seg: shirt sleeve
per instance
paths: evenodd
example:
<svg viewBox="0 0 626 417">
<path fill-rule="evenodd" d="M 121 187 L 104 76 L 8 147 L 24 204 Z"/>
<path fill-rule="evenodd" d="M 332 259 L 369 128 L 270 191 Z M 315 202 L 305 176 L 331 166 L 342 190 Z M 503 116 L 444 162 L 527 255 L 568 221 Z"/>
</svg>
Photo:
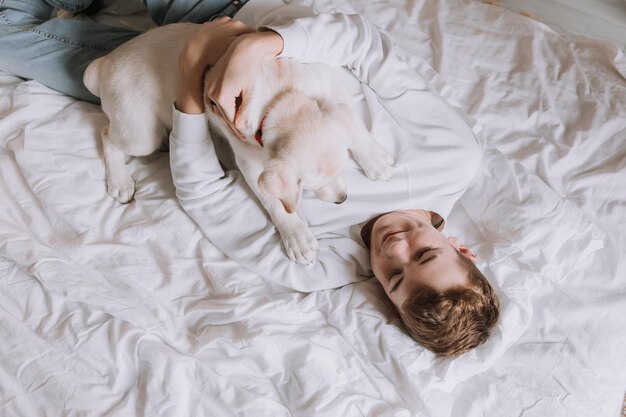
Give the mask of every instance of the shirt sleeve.
<svg viewBox="0 0 626 417">
<path fill-rule="evenodd" d="M 211 242 L 229 257 L 248 269 L 278 284 L 301 291 L 310 291 L 333 288 L 361 280 L 359 263 L 355 257 L 359 253 L 367 259 L 367 252 L 358 244 L 345 237 L 330 237 L 320 240 L 320 248 L 315 262 L 305 266 L 291 261 L 284 251 L 280 237 L 266 212 L 238 171 L 224 171 L 218 160 L 213 143 L 209 135 L 206 115 L 189 115 L 173 109 L 173 130 L 170 135 L 170 164 L 177 197 L 182 207 Z"/>
<path fill-rule="evenodd" d="M 284 47 L 279 57 L 284 58 L 292 58 L 304 63 L 312 63 L 319 62 L 338 67 L 347 67 L 359 80 L 372 88 L 382 98 L 393 98 L 404 95 L 407 90 L 429 90 L 429 85 L 413 67 L 399 57 L 390 38 L 366 20 L 363 16 L 355 14 L 351 15 L 337 13 L 335 14 L 325 14 L 297 19 L 287 25 L 277 26 L 269 26 L 268 28 L 280 34 L 284 42 Z"/>
</svg>

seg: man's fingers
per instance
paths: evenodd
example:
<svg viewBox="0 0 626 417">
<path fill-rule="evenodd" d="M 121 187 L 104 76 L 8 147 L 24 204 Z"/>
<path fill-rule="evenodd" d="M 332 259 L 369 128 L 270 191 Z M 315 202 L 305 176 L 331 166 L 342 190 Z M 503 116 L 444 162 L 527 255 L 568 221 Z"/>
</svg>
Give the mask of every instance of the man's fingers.
<svg viewBox="0 0 626 417">
<path fill-rule="evenodd" d="M 256 32 L 256 29 L 253 28 L 246 25 L 242 23 L 242 27 L 239 28 L 239 35 L 243 34 L 254 33 Z"/>
<path fill-rule="evenodd" d="M 234 99 L 233 102 L 233 109 L 230 108 L 230 106 L 223 107 L 218 104 L 216 106 L 222 119 L 224 120 L 234 135 L 239 139 L 243 141 L 245 140 L 244 136 L 241 133 L 235 126 L 233 122 L 234 112 Z M 229 109 L 233 113 L 232 115 L 228 113 Z"/>
<path fill-rule="evenodd" d="M 236 110 L 234 121 L 234 125 L 236 129 L 240 132 L 246 132 L 247 124 L 247 108 L 248 102 L 245 96 L 242 91 L 241 102 L 239 106 Z"/>
<path fill-rule="evenodd" d="M 250 27 L 241 21 L 233 19 L 227 16 L 224 16 L 211 22 L 205 22 L 204 25 L 209 25 L 214 26 L 218 25 L 233 29 L 233 30 L 241 32 L 241 33 L 246 32 L 255 32 L 256 30 Z"/>
<path fill-rule="evenodd" d="M 229 103 L 225 106 L 217 104 L 218 109 L 220 112 L 222 117 L 233 131 L 239 137 L 241 136 L 237 130 L 234 124 L 235 106 L 234 99 Z"/>
<path fill-rule="evenodd" d="M 238 21 L 233 21 L 233 23 L 228 26 L 227 30 L 229 34 L 235 37 L 242 35 L 256 32 L 256 30 Z M 234 22 L 238 22 L 240 24 L 235 24 Z"/>
<path fill-rule="evenodd" d="M 213 100 L 209 100 L 204 102 L 207 104 L 205 104 L 208 109 L 214 114 L 219 115 L 219 112 L 217 111 L 217 107 L 215 102 Z"/>
<path fill-rule="evenodd" d="M 225 93 L 227 94 L 221 94 L 216 97 L 211 95 L 211 99 L 216 103 L 224 119 L 232 125 L 233 123 L 235 112 L 235 97 L 232 96 L 235 94 L 229 93 L 231 94 Z"/>
<path fill-rule="evenodd" d="M 243 30 L 242 34 L 253 33 L 257 32 L 257 30 L 253 28 L 246 26 Z"/>
<path fill-rule="evenodd" d="M 243 140 L 243 137 L 240 132 L 236 127 L 234 123 L 237 107 L 236 109 L 237 100 L 236 93 L 230 92 L 231 93 L 221 91 L 216 94 L 211 81 L 211 77 L 207 76 L 205 80 L 205 90 L 204 101 L 211 112 L 223 119 L 231 130 L 239 139 Z"/>
<path fill-rule="evenodd" d="M 233 123 L 229 121 L 228 117 L 222 110 L 218 104 L 214 101 L 209 99 L 207 103 L 211 112 L 222 119 L 227 125 L 234 135 L 240 140 L 244 141 L 245 139 L 241 133 L 234 127 Z"/>
<path fill-rule="evenodd" d="M 250 27 L 243 22 L 239 20 L 233 19 L 229 24 L 233 26 L 235 28 L 239 30 L 246 30 L 251 29 Z"/>
</svg>

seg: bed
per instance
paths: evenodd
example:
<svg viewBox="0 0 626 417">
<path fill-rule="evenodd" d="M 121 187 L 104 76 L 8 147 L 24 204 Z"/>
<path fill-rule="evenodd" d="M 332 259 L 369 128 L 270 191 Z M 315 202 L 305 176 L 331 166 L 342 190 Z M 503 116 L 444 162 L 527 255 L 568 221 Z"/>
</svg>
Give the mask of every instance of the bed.
<svg viewBox="0 0 626 417">
<path fill-rule="evenodd" d="M 482 166 L 448 221 L 448 233 L 461 236 L 480 257 L 479 265 L 495 286 L 502 300 L 502 319 L 492 338 L 477 350 L 455 359 L 438 359 L 408 338 L 374 278 L 334 290 L 302 293 L 273 284 L 236 264 L 204 238 L 176 201 L 166 152 L 128 161 L 138 188 L 134 204 L 120 205 L 107 195 L 99 132 L 107 119 L 97 106 L 69 98 L 34 82 L 0 72 L 0 414 L 4 416 L 418 416 L 451 417 L 480 416 L 618 416 L 626 387 L 626 193 L 626 60 L 616 43 L 563 35 L 541 22 L 499 6 L 461 0 L 368 2 L 353 0 L 317 0 L 305 2 L 320 12 L 358 12 L 391 35 L 406 60 L 428 74 L 442 95 L 468 112 L 468 121 L 485 141 Z"/>
</svg>

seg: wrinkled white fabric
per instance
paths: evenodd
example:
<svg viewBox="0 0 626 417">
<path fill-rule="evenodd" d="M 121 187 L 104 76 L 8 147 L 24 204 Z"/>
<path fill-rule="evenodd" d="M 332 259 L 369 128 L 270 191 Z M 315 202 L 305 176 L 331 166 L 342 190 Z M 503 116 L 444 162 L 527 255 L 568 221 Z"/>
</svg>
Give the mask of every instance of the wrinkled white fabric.
<svg viewBox="0 0 626 417">
<path fill-rule="evenodd" d="M 461 0 L 371 3 L 321 0 L 310 2 L 319 12 L 359 12 L 378 27 L 386 30 L 411 65 L 429 64 L 445 80 L 463 108 L 482 125 L 487 144 L 478 176 L 448 219 L 448 232 L 459 235 L 481 257 L 481 266 L 497 286 L 503 301 L 503 321 L 488 344 L 454 361 L 438 360 L 418 346 L 401 329 L 379 286 L 372 280 L 307 294 L 281 288 L 232 262 L 209 243 L 175 200 L 167 153 L 128 160 L 139 190 L 135 202 L 121 207 L 107 196 L 98 133 L 107 120 L 98 107 L 59 95 L 37 83 L 0 73 L 0 415 L 63 415 L 438 416 L 618 416 L 626 378 L 626 359 L 623 351 L 626 290 L 624 169 L 626 130 L 626 61 L 613 44 L 562 37 L 541 23 L 496 7 Z"/>
</svg>

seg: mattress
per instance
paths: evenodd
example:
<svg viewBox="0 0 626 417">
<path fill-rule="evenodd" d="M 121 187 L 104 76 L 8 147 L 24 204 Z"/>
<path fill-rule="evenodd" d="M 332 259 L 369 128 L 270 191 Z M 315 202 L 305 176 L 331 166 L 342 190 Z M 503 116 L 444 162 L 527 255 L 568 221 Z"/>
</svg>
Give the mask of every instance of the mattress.
<svg viewBox="0 0 626 417">
<path fill-rule="evenodd" d="M 205 239 L 176 201 L 166 152 L 127 160 L 137 184 L 136 202 L 122 206 L 107 195 L 99 134 L 107 119 L 97 106 L 66 97 L 39 84 L 0 71 L 0 416 L 179 416 L 206 415 L 229 416 L 579 416 L 618 416 L 626 386 L 626 256 L 626 145 L 626 60 L 615 42 L 568 36 L 543 23 L 502 7 L 460 0 L 369 2 L 350 0 L 291 1 L 308 5 L 320 12 L 360 13 L 392 37 L 404 59 L 427 74 L 440 93 L 463 108 L 485 143 L 481 168 L 448 220 L 448 233 L 461 236 L 480 258 L 479 266 L 492 281 L 502 301 L 502 319 L 489 343 L 456 359 L 438 359 L 409 339 L 374 278 L 333 290 L 303 293 L 281 287 L 236 264 Z M 127 25 L 127 17 L 101 16 Z"/>
</svg>

